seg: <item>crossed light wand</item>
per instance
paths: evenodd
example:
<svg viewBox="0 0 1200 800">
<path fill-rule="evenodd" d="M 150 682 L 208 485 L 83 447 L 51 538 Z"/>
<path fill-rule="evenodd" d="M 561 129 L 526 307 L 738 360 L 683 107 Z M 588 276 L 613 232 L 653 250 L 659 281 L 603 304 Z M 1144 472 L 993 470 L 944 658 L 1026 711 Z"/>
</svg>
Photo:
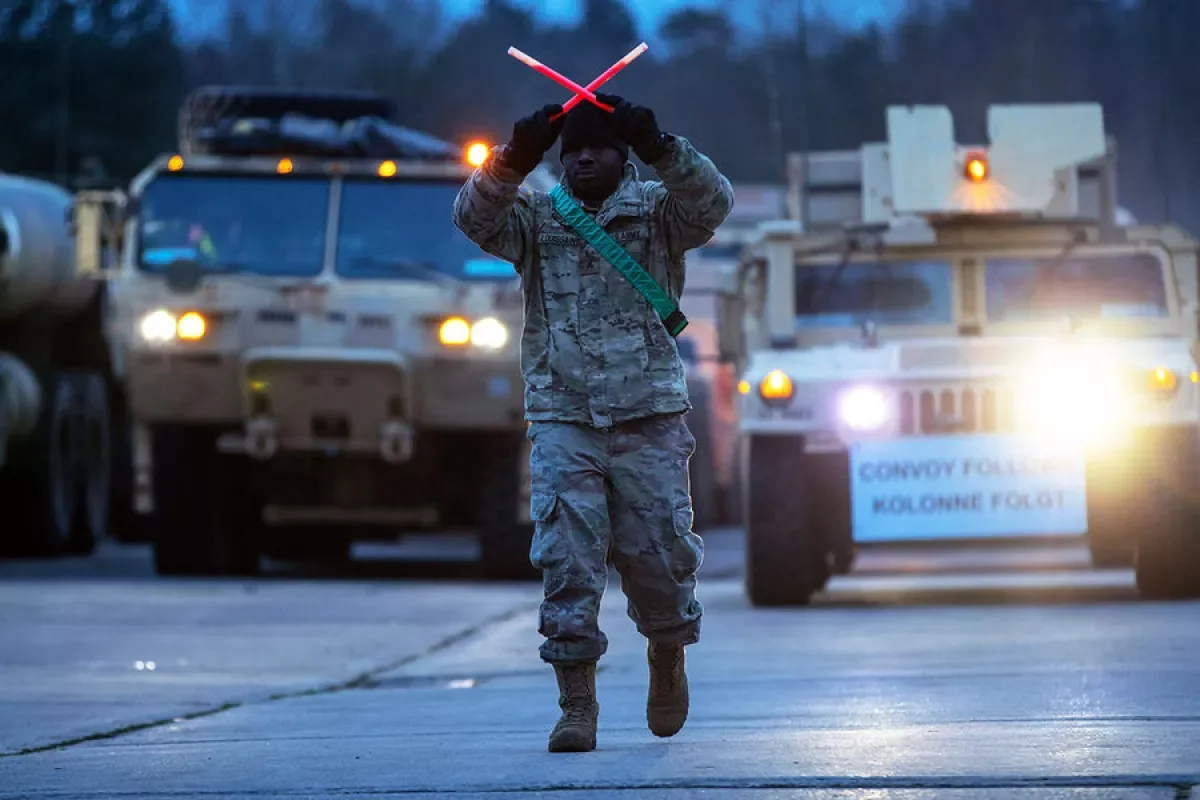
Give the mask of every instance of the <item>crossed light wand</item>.
<svg viewBox="0 0 1200 800">
<path fill-rule="evenodd" d="M 510 47 L 507 53 L 575 94 L 563 106 L 563 111 L 552 118 L 553 121 L 564 115 L 579 103 L 586 99 L 596 106 L 610 113 L 614 111 L 613 107 L 599 101 L 594 92 L 637 58 L 649 48 L 644 41 L 603 72 L 584 88 L 573 81 L 516 48 Z"/>
</svg>

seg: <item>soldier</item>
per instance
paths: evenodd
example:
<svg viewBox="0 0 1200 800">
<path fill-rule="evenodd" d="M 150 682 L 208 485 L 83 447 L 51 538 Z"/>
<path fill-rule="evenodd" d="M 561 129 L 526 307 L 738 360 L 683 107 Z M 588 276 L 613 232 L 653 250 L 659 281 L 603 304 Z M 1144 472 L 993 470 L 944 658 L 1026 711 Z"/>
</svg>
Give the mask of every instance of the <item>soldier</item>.
<svg viewBox="0 0 1200 800">
<path fill-rule="evenodd" d="M 597 621 L 610 558 L 620 574 L 629 616 L 648 641 L 649 686 L 646 721 L 654 735 L 670 737 L 681 729 L 689 712 L 683 647 L 698 641 L 702 606 L 696 596 L 696 572 L 703 555 L 702 540 L 694 531 L 687 465 L 696 445 L 683 416 L 690 409 L 683 366 L 673 334 L 681 328 L 676 304 L 684 286 L 684 253 L 709 241 L 732 207 L 732 186 L 716 167 L 684 138 L 661 131 L 651 110 L 609 94 L 597 98 L 616 109 L 612 114 L 584 101 L 562 118 L 560 105 L 549 105 L 515 123 L 510 142 L 497 148 L 461 189 L 452 211 L 456 225 L 485 252 L 512 263 L 522 279 L 525 312 L 520 355 L 531 452 L 533 539 L 531 561 L 544 575 L 544 599 L 539 613 L 540 655 L 556 669 L 561 715 L 548 740 L 551 752 L 591 751 L 595 747 L 598 710 L 595 689 L 596 664 L 609 644 Z M 532 193 L 519 186 L 560 136 L 564 179 L 552 194 Z M 613 241 L 642 269 L 642 289 L 622 272 Z M 661 181 L 643 182 L 628 159 L 630 149 L 659 173 Z"/>
</svg>

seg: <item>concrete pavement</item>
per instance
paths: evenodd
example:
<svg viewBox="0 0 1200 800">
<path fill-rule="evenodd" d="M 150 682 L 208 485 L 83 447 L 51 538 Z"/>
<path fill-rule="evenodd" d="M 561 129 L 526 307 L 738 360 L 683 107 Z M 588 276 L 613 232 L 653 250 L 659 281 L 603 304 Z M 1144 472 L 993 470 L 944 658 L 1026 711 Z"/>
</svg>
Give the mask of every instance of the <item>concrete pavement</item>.
<svg viewBox="0 0 1200 800">
<path fill-rule="evenodd" d="M 221 687 L 244 692 L 243 704 L 211 715 L 0 761 L 0 797 L 417 797 L 778 798 L 820 800 L 839 798 L 1187 798 L 1200 776 L 1200 605 L 1136 603 L 1126 573 L 1052 573 L 1034 581 L 1027 576 L 887 577 L 838 579 L 814 609 L 762 611 L 748 607 L 738 581 L 708 579 L 701 590 L 707 613 L 703 642 L 688 652 L 694 711 L 686 728 L 672 740 L 657 740 L 644 728 L 645 645 L 632 630 L 615 584 L 605 603 L 604 625 L 612 644 L 599 679 L 601 729 L 596 753 L 552 756 L 544 742 L 557 713 L 552 673 L 537 660 L 532 600 L 537 587 L 457 583 L 387 584 L 252 582 L 257 595 L 190 594 L 174 584 L 149 598 L 140 616 L 160 619 L 144 643 L 212 659 L 200 672 L 142 671 L 125 683 L 63 673 L 63 696 L 45 695 L 22 716 L 35 721 L 39 708 L 60 715 L 88 695 L 108 698 L 167 697 L 184 684 L 191 696 L 218 699 Z M 12 671 L 12 647 L 0 644 L 4 732 L 12 737 L 9 710 L 40 667 L 53 673 L 54 660 Z M 447 642 L 422 629 L 417 619 L 446 608 L 456 609 L 459 636 Z M 131 633 L 143 626 L 103 605 L 92 601 L 89 613 Z M 70 628 L 47 627 L 44 641 L 70 639 Z M 41 600 L 67 618 L 70 583 L 57 604 Z M 0 596 L 0 613 L 31 589 Z M 279 686 L 297 693 L 271 700 Z"/>
</svg>

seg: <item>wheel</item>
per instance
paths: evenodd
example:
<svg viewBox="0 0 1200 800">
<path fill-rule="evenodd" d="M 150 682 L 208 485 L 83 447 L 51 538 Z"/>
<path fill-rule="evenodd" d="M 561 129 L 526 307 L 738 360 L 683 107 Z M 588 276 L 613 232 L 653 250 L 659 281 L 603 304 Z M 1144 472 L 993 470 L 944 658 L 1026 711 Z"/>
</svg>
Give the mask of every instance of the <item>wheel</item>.
<svg viewBox="0 0 1200 800">
<path fill-rule="evenodd" d="M 810 507 L 809 520 L 814 537 L 819 539 L 825 558 L 822 562 L 826 567 L 821 585 L 822 589 L 833 574 L 844 575 L 851 571 L 857 555 L 852 532 L 849 453 L 845 452 L 810 454 L 805 456 L 805 473 L 808 484 L 812 489 L 808 496 L 814 500 Z"/>
<path fill-rule="evenodd" d="M 529 581 L 540 580 L 540 573 L 532 564 L 530 556 L 534 526 L 528 519 L 528 444 L 523 432 L 510 435 L 504 434 L 487 437 L 480 453 L 480 546 L 482 567 L 485 574 L 492 579 Z"/>
<path fill-rule="evenodd" d="M 750 602 L 756 606 L 802 606 L 808 604 L 813 594 L 824 587 L 830 574 L 827 534 L 818 527 L 822 519 L 814 511 L 824 501 L 811 480 L 817 461 L 805 455 L 803 439 L 797 436 L 751 436 L 746 441 L 745 479 L 746 561 L 745 583 Z"/>
<path fill-rule="evenodd" d="M 1181 515 L 1171 522 L 1159 522 L 1153 531 L 1144 531 L 1135 556 L 1136 585 L 1141 596 L 1149 600 L 1183 600 L 1200 598 L 1200 534 L 1194 514 Z"/>
<path fill-rule="evenodd" d="M 1087 463 L 1087 514 L 1088 528 L 1086 536 L 1092 567 L 1101 569 L 1133 567 L 1135 562 L 1135 532 L 1140 524 L 1140 509 L 1150 498 L 1136 497 L 1137 489 L 1153 478 L 1154 470 L 1152 465 L 1144 465 L 1140 459 L 1124 457 L 1092 459 Z"/>
<path fill-rule="evenodd" d="M 91 554 L 98 541 L 107 534 L 111 504 L 112 478 L 112 446 L 107 388 L 100 376 L 93 373 L 82 373 L 74 377 L 78 412 L 74 417 L 77 464 L 78 513 L 75 518 L 69 548 L 70 552 L 78 554 Z"/>
<path fill-rule="evenodd" d="M 160 575 L 246 576 L 256 574 L 259 568 L 259 547 L 260 513 L 250 482 L 249 462 L 245 457 L 218 453 L 215 445 L 219 431 L 207 426 L 161 426 L 151 430 L 154 508 L 151 519 L 155 566 Z"/>
<path fill-rule="evenodd" d="M 698 532 L 718 524 L 719 511 L 715 470 L 715 456 L 712 446 L 712 433 L 707 382 L 699 381 L 688 388 L 693 409 L 686 416 L 688 429 L 696 440 L 696 449 L 689 462 L 690 489 L 694 514 L 694 526 Z"/>
<path fill-rule="evenodd" d="M 29 438 L 13 445 L 6 471 L 12 476 L 8 489 L 7 519 L 13 524 L 16 534 L 10 542 L 14 554 L 25 556 L 55 556 L 70 552 L 79 492 L 76 467 L 78 461 L 73 421 L 74 381 L 63 373 L 50 373 L 43 382 L 43 406 L 36 426 Z"/>
<path fill-rule="evenodd" d="M 1200 598 L 1200 510 L 1190 492 L 1182 485 L 1174 485 L 1165 478 L 1155 482 L 1150 500 L 1139 523 L 1134 567 L 1138 591 L 1143 598 L 1151 600 L 1179 600 Z M 1164 476 L 1181 476 L 1189 473 L 1163 471 Z"/>
</svg>

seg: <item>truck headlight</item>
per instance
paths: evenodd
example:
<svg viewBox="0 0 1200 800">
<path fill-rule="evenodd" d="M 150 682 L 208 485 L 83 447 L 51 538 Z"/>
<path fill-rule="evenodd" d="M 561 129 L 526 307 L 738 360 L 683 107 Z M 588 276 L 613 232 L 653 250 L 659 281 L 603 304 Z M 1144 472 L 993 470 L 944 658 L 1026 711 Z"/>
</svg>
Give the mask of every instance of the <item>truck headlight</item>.
<svg viewBox="0 0 1200 800">
<path fill-rule="evenodd" d="M 490 317 L 471 323 L 462 317 L 450 317 L 442 322 L 439 331 L 439 339 L 442 345 L 460 347 L 469 344 L 484 350 L 498 350 L 508 342 L 508 328 L 497 319 Z"/>
<path fill-rule="evenodd" d="M 496 350 L 504 346 L 508 339 L 508 331 L 504 324 L 494 318 L 484 318 L 472 325 L 470 336 L 472 344 L 483 349 Z"/>
<path fill-rule="evenodd" d="M 884 393 L 876 388 L 868 386 L 858 386 L 848 390 L 841 395 L 839 401 L 839 416 L 846 425 L 854 431 L 865 432 L 878 430 L 887 422 L 889 415 L 888 400 Z"/>
<path fill-rule="evenodd" d="M 166 310 L 159 309 L 145 315 L 141 320 L 139 326 L 139 331 L 142 338 L 148 342 L 165 342 L 173 340 L 177 334 L 177 319 Z"/>
<path fill-rule="evenodd" d="M 1017 423 L 1019 427 L 1056 443 L 1076 447 L 1107 442 L 1115 437 L 1129 421 L 1133 401 L 1128 382 L 1120 371 L 1098 354 L 1083 356 L 1077 354 L 1068 359 L 1048 359 L 1022 381 L 1015 394 Z"/>
</svg>

